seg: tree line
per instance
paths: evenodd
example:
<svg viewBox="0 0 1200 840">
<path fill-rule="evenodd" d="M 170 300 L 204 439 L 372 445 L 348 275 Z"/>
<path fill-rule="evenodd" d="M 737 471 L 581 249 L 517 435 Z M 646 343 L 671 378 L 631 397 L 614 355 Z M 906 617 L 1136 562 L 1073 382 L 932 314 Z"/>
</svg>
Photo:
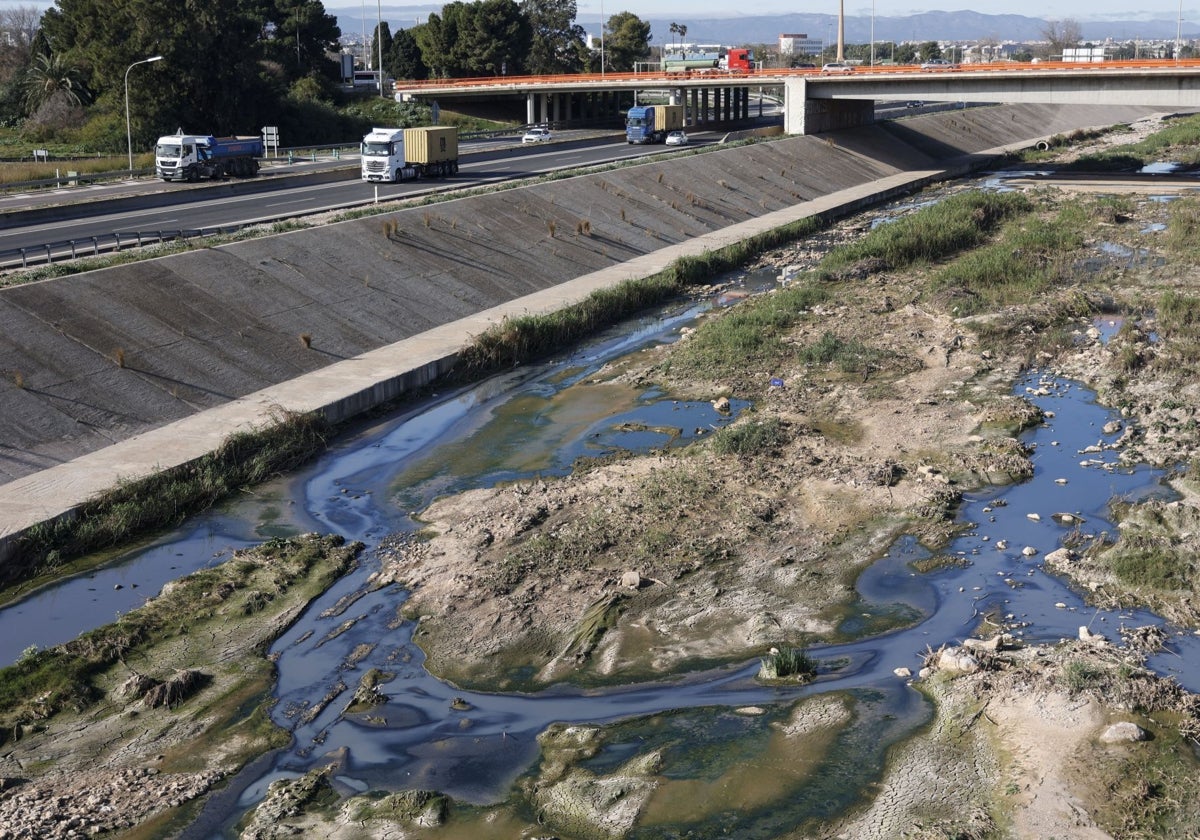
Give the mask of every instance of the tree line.
<svg viewBox="0 0 1200 840">
<path fill-rule="evenodd" d="M 355 121 L 354 106 L 341 101 L 341 30 L 319 0 L 207 0 L 203 3 L 164 3 L 157 0 L 58 0 L 44 13 L 31 6 L 0 10 L 0 90 L 0 126 L 21 127 L 43 134 L 69 128 L 86 146 L 124 148 L 126 105 L 139 147 L 174 129 L 212 134 L 257 133 L 264 125 L 277 125 L 291 137 L 311 136 L 319 124 L 325 136 L 353 136 L 358 127 L 337 124 Z M 384 74 L 397 79 L 581 72 L 600 69 L 600 56 L 587 45 L 574 0 L 454 0 L 419 25 L 393 33 L 385 22 L 375 28 L 371 56 L 383 55 Z M 611 70 L 627 70 L 649 51 L 650 25 L 623 11 L 606 20 L 604 66 Z"/>
</svg>

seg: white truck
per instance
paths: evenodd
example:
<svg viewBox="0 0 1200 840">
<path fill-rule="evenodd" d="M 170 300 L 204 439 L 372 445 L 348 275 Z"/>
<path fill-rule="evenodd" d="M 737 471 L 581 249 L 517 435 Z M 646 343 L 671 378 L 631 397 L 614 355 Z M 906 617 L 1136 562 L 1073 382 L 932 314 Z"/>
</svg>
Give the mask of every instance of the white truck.
<svg viewBox="0 0 1200 840">
<path fill-rule="evenodd" d="M 442 177 L 455 174 L 458 170 L 458 142 L 457 129 L 452 126 L 429 126 L 405 129 L 376 127 L 364 137 L 361 146 L 361 179 L 367 182 L 397 182 L 425 177 Z"/>
<path fill-rule="evenodd" d="M 202 179 L 218 179 L 226 176 L 253 177 L 259 172 L 259 159 L 264 156 L 265 149 L 263 139 L 257 136 L 242 136 L 220 137 L 184 134 L 180 128 L 177 134 L 158 138 L 155 152 L 156 174 L 164 181 L 196 181 Z"/>
</svg>

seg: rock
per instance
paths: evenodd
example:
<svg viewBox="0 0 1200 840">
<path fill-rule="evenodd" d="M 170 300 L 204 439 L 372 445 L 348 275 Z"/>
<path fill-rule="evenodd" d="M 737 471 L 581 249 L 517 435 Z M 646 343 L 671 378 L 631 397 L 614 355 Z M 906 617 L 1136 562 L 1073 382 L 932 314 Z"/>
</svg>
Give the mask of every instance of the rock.
<svg viewBox="0 0 1200 840">
<path fill-rule="evenodd" d="M 1072 551 L 1066 547 L 1062 547 L 1053 551 L 1046 555 L 1045 560 L 1048 564 L 1057 565 L 1067 565 L 1074 560 L 1074 555 Z"/>
<path fill-rule="evenodd" d="M 1014 647 L 1014 638 L 1009 634 L 1001 633 L 985 640 L 981 639 L 969 638 L 963 641 L 962 647 L 977 650 L 985 650 L 991 652 L 1008 649 Z"/>
<path fill-rule="evenodd" d="M 1029 513 L 1025 516 L 1032 521 L 1039 522 L 1041 518 L 1039 514 L 1035 512 L 1036 513 Z"/>
<path fill-rule="evenodd" d="M 720 397 L 712 401 L 713 408 L 719 413 L 726 414 L 731 412 L 731 403 L 727 397 Z"/>
<path fill-rule="evenodd" d="M 627 571 L 622 574 L 620 581 L 621 587 L 633 590 L 640 588 L 642 581 L 640 574 L 636 571 Z"/>
<path fill-rule="evenodd" d="M 1008 541 L 1004 539 L 1001 539 L 996 542 L 995 546 L 997 550 L 1003 550 L 1007 549 L 1008 545 Z"/>
<path fill-rule="evenodd" d="M 952 674 L 969 674 L 977 672 L 981 669 L 980 663 L 973 654 L 963 647 L 951 647 L 941 650 L 938 656 L 936 667 L 940 671 Z"/>
<path fill-rule="evenodd" d="M 898 677 L 903 678 L 908 678 L 912 676 L 912 673 L 910 669 L 906 667 L 899 667 L 894 669 L 893 673 Z"/>
<path fill-rule="evenodd" d="M 1105 424 L 1102 429 L 1103 433 L 1107 435 L 1111 435 L 1121 431 L 1123 427 L 1121 421 L 1113 420 Z"/>
<path fill-rule="evenodd" d="M 1031 557 L 1037 555 L 1038 551 L 1035 547 L 1027 546 L 1022 549 L 1022 554 L 1027 557 Z"/>
<path fill-rule="evenodd" d="M 1062 512 L 1052 514 L 1051 518 L 1058 524 L 1066 526 L 1073 526 L 1078 524 L 1082 524 L 1084 520 L 1080 517 L 1070 513 Z"/>
<path fill-rule="evenodd" d="M 1100 741 L 1105 744 L 1147 741 L 1150 736 L 1148 732 L 1133 722 L 1124 721 L 1112 724 L 1100 736 Z"/>
<path fill-rule="evenodd" d="M 1078 636 L 1081 641 L 1100 646 L 1108 644 L 1105 636 L 1098 634 L 1093 634 L 1087 626 L 1080 626 L 1078 632 Z"/>
</svg>

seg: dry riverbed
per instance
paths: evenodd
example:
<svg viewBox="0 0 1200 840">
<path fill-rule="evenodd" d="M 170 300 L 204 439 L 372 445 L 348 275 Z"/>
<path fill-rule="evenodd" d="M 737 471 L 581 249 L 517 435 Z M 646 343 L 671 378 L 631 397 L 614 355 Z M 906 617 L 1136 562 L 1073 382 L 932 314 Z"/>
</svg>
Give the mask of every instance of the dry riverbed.
<svg viewBox="0 0 1200 840">
<path fill-rule="evenodd" d="M 660 386 L 682 399 L 748 399 L 755 407 L 729 429 L 689 448 L 589 464 L 563 479 L 529 481 L 440 499 L 423 513 L 424 533 L 389 545 L 376 584 L 400 583 L 413 592 L 396 613 L 416 620 L 430 671 L 465 686 L 520 690 L 559 682 L 620 683 L 766 655 L 771 648 L 828 640 L 852 601 L 854 580 L 902 532 L 937 550 L 955 533 L 954 510 L 964 488 L 1030 474 L 1029 454 L 1013 436 L 1040 417 L 1035 407 L 1009 393 L 1018 373 L 1031 366 L 1087 382 L 1135 429 L 1122 445 L 1123 457 L 1165 466 L 1187 464 L 1199 445 L 1196 339 L 1188 329 L 1197 254 L 1174 245 L 1175 206 L 1146 196 L 1111 199 L 1029 186 L 1036 207 L 1023 223 L 1033 228 L 1068 208 L 1088 214 L 1087 235 L 1049 289 L 963 316 L 961 295 L 930 282 L 939 266 L 895 267 L 868 259 L 821 281 L 813 304 L 783 332 L 777 354 L 751 354 L 735 368 L 699 370 L 686 362 L 690 347 L 742 308 L 717 309 L 678 344 L 636 354 L 577 387 Z M 1196 698 L 1145 672 L 1141 657 L 1159 641 L 1144 633 L 1126 647 L 1087 638 L 1054 646 L 1021 646 L 983 626 L 969 658 L 931 650 L 927 670 L 914 676 L 937 710 L 930 725 L 894 747 L 867 800 L 837 818 L 777 832 L 787 838 L 1179 837 L 1199 833 Z M 806 698 L 787 708 L 727 711 L 761 744 L 752 761 L 730 760 L 713 780 L 663 775 L 664 750 L 650 745 L 601 775 L 580 766 L 613 738 L 617 727 L 557 726 L 542 734 L 542 760 L 501 807 L 465 808 L 430 790 L 339 798 L 326 770 L 276 785 L 245 828 L 245 838 L 616 838 L 678 822 L 680 812 L 763 807 L 796 795 L 864 714 L 863 699 L 835 692 Z M 254 654 L 313 592 L 307 585 L 255 612 L 238 601 L 263 589 L 259 583 L 212 607 L 214 617 L 248 612 L 261 622 L 254 633 L 198 626 L 184 639 L 223 633 L 221 643 L 154 658 L 154 667 L 119 663 L 97 681 L 104 700 L 26 727 L 0 746 L 0 839 L 72 835 L 14 828 L 18 813 L 72 814 L 65 803 L 113 784 L 156 792 L 103 829 L 163 837 L 179 810 L 277 735 L 217 713 L 258 695 L 269 682 L 270 668 Z M 1182 472 L 1173 478 L 1183 500 L 1129 505 L 1119 511 L 1130 544 L 1081 546 L 1057 561 L 1100 602 L 1146 603 L 1188 628 L 1198 627 L 1192 558 L 1200 555 L 1196 485 Z M 760 260 L 798 284 L 832 247 L 865 237 L 882 211 L 858 217 Z M 114 697 L 136 667 L 159 679 L 186 668 L 205 676 L 193 693 L 162 709 Z M 818 360 L 800 351 L 832 340 L 864 346 L 853 366 Z M 1123 320 L 1126 326 L 1104 342 L 1096 319 Z M 1127 246 L 1137 258 L 1114 257 L 1104 242 Z"/>
</svg>

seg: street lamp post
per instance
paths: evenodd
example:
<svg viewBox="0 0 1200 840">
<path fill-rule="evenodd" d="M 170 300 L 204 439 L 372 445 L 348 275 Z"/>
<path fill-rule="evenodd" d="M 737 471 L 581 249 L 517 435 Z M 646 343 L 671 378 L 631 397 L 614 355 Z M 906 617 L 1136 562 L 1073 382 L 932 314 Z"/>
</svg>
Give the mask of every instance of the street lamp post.
<svg viewBox="0 0 1200 840">
<path fill-rule="evenodd" d="M 605 75 L 605 27 L 606 23 L 604 13 L 604 7 L 603 0 L 600 1 L 600 43 L 601 45 L 600 54 L 601 71 L 602 79 Z"/>
<path fill-rule="evenodd" d="M 377 24 L 376 35 L 378 59 L 378 76 L 379 90 L 381 98 L 385 96 L 384 92 L 383 77 L 382 28 L 381 0 L 377 0 Z"/>
<path fill-rule="evenodd" d="M 127 127 L 127 137 L 129 172 L 131 179 L 133 176 L 133 164 L 131 130 L 129 95 L 129 84 L 128 86 L 129 73 L 134 67 L 140 64 L 152 63 L 163 60 L 163 56 L 159 55 L 135 62 L 127 67 L 124 77 L 125 99 L 125 107 Z"/>
<path fill-rule="evenodd" d="M 1182 10 L 1183 0 L 1180 0 L 1177 22 L 1177 34 L 1175 48 L 1175 59 L 1177 63 L 1180 59 L 1182 28 Z"/>
<path fill-rule="evenodd" d="M 875 27 L 875 0 L 872 0 L 871 13 L 871 25 L 870 38 L 871 42 L 870 57 L 870 63 L 872 67 L 875 65 Z"/>
</svg>

